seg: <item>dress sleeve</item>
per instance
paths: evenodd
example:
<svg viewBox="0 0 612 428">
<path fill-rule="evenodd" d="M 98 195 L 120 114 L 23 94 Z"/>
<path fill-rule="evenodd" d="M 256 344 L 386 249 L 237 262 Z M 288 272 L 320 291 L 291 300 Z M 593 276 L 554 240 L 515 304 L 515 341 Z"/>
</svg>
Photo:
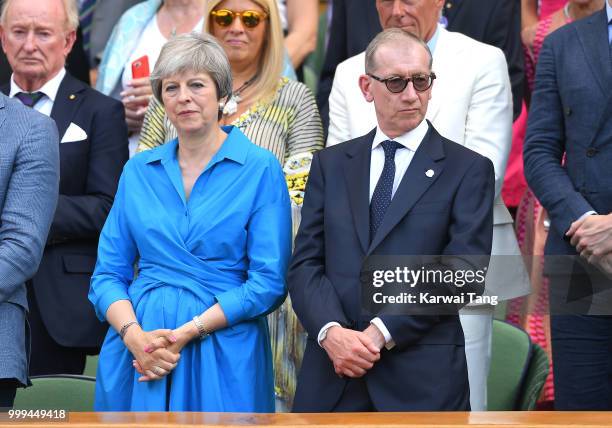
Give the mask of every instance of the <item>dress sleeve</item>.
<svg viewBox="0 0 612 428">
<path fill-rule="evenodd" d="M 139 152 L 154 148 L 163 144 L 166 142 L 166 131 L 164 126 L 165 110 L 162 104 L 153 97 L 150 101 L 144 118 L 137 150 Z"/>
<path fill-rule="evenodd" d="M 137 246 L 127 220 L 126 198 L 128 197 L 126 190 L 128 178 L 126 177 L 127 165 L 119 181 L 119 185 L 114 202 L 100 236 L 98 248 L 97 263 L 90 284 L 90 288 L 88 297 L 94 306 L 97 315 L 100 320 L 105 320 L 108 307 L 113 303 L 119 300 L 130 300 L 127 290 L 134 276 L 134 265 L 137 255 Z"/>
<path fill-rule="evenodd" d="M 324 148 L 323 131 L 319 114 L 314 97 L 309 89 L 304 84 L 290 84 L 288 89 L 296 92 L 291 98 L 298 100 L 294 118 L 291 122 L 288 135 L 287 148 L 287 156 L 283 167 L 292 204 L 293 237 L 297 232 L 301 218 L 300 212 L 313 153 Z"/>
<path fill-rule="evenodd" d="M 286 296 L 285 276 L 291 251 L 291 223 L 289 198 L 283 174 L 275 158 L 270 157 L 266 171 L 252 191 L 257 192 L 257 198 L 247 226 L 247 241 L 246 250 L 249 263 L 247 279 L 243 285 L 229 290 L 215 297 L 223 310 L 229 326 L 270 313 L 282 304 Z"/>
<path fill-rule="evenodd" d="M 320 115 L 313 95 L 309 89 L 304 85 L 300 83 L 290 83 L 286 86 L 286 90 L 293 92 L 290 97 L 297 100 L 296 104 L 295 115 L 289 126 L 287 145 L 287 158 L 304 153 L 311 153 L 320 150 L 324 147 L 323 136 L 323 132 Z"/>
</svg>

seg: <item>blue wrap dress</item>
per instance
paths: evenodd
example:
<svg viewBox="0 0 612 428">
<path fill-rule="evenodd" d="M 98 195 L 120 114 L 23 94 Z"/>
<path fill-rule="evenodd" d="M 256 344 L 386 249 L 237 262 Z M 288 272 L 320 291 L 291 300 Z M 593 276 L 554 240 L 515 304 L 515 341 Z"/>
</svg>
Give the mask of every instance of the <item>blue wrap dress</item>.
<svg viewBox="0 0 612 428">
<path fill-rule="evenodd" d="M 273 371 L 266 315 L 280 305 L 286 297 L 285 275 L 291 248 L 291 224 L 289 196 L 282 170 L 276 158 L 268 151 L 254 145 L 236 127 L 224 127 L 227 138 L 194 184 L 190 198 L 186 200 L 177 155 L 178 139 L 130 159 L 124 168 L 114 203 L 100 237 L 97 264 L 91 282 L 89 297 L 102 321 L 109 306 L 120 299 L 130 300 L 140 323 L 145 332 L 161 328 L 175 329 L 218 302 L 228 320 L 228 327 L 214 332 L 208 339 L 191 341 L 182 351 L 178 365 L 169 375 L 157 381 L 137 382 L 139 375 L 132 366 L 133 357 L 115 330 L 110 328 L 100 353 L 96 386 L 95 411 L 195 411 L 274 412 Z M 138 274 L 134 278 L 134 262 L 138 262 Z"/>
</svg>

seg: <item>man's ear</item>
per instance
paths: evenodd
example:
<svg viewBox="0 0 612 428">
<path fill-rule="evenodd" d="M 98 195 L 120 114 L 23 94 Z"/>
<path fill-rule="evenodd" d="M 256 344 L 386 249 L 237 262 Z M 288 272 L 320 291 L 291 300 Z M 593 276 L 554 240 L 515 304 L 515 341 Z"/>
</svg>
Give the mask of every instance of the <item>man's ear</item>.
<svg viewBox="0 0 612 428">
<path fill-rule="evenodd" d="M 6 54 L 6 50 L 4 48 L 5 30 L 3 25 L 0 25 L 0 40 L 2 45 L 2 49 Z"/>
<path fill-rule="evenodd" d="M 67 57 L 68 55 L 71 51 L 73 47 L 76 40 L 76 30 L 71 30 L 67 32 L 65 36 L 64 57 Z"/>
<path fill-rule="evenodd" d="M 371 88 L 371 79 L 369 76 L 365 75 L 361 75 L 359 78 L 359 86 L 364 97 L 367 102 L 371 102 L 373 101 L 373 97 L 370 90 Z"/>
</svg>

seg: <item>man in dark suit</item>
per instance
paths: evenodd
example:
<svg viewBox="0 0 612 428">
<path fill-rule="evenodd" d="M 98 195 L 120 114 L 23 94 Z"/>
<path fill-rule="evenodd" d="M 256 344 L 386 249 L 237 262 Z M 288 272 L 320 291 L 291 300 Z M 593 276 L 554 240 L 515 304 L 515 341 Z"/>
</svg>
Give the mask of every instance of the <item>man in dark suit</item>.
<svg viewBox="0 0 612 428">
<path fill-rule="evenodd" d="M 560 410 L 612 410 L 612 307 L 609 281 L 602 287 L 580 271 L 589 269 L 612 257 L 612 175 L 610 165 L 612 150 L 612 0 L 607 0 L 605 8 L 591 16 L 564 26 L 547 37 L 540 52 L 524 150 L 525 173 L 528 183 L 550 216 L 551 224 L 545 248 L 547 272 L 551 275 L 551 303 L 556 305 L 561 297 L 570 307 L 570 314 L 552 313 L 551 328 L 555 381 L 555 407 Z M 568 290 L 561 291 L 563 277 L 551 268 L 556 266 L 554 255 L 577 256 L 579 253 L 588 264 L 575 263 L 576 270 L 571 273 Z M 586 295 L 588 305 L 582 308 L 574 304 Z M 567 294 L 559 297 L 558 291 Z"/>
<path fill-rule="evenodd" d="M 440 264 L 433 264 L 432 269 L 456 269 L 460 255 L 489 255 L 491 250 L 493 221 L 494 176 L 492 163 L 488 159 L 442 137 L 425 118 L 434 76 L 431 70 L 432 57 L 425 42 L 400 29 L 389 29 L 376 36 L 366 51 L 366 74 L 360 77 L 359 84 L 366 100 L 375 104 L 378 126 L 366 135 L 314 154 L 292 262 L 288 275 L 289 290 L 296 313 L 309 335 L 297 387 L 293 410 L 299 412 L 366 411 L 469 410 L 469 390 L 462 329 L 457 315 L 425 311 L 423 315 L 393 312 L 398 308 L 387 307 L 375 312 L 362 295 L 362 266 L 378 257 L 418 255 L 442 255 Z M 443 295 L 464 296 L 461 289 L 451 285 L 422 283 L 415 290 L 433 288 Z M 485 290 L 483 277 L 481 283 L 470 284 L 475 295 Z M 468 268 L 483 271 L 485 265 L 471 259 Z"/>
<path fill-rule="evenodd" d="M 443 10 L 443 23 L 449 31 L 460 32 L 478 41 L 500 48 L 505 54 L 512 86 L 513 104 L 513 120 L 520 114 L 523 95 L 524 74 L 523 56 L 520 35 L 520 0 L 446 0 Z M 378 17 L 375 0 L 333 0 L 332 19 L 330 27 L 329 41 L 317 91 L 317 101 L 326 134 L 329 122 L 328 100 L 332 87 L 336 66 L 345 60 L 364 51 L 367 45 L 382 29 Z"/>
<path fill-rule="evenodd" d="M 87 352 L 96 352 L 108 327 L 99 323 L 87 298 L 90 277 L 95 264 L 98 237 L 112 203 L 123 164 L 127 161 L 127 133 L 122 104 L 93 90 L 67 73 L 64 68 L 65 60 L 73 45 L 78 24 L 78 15 L 75 2 L 66 2 L 62 0 L 38 0 L 34 9 L 28 0 L 9 0 L 3 7 L 1 33 L 2 45 L 13 70 L 13 74 L 10 84 L 3 87 L 3 92 L 54 119 L 59 132 L 60 170 L 59 200 L 39 270 L 28 285 L 29 318 L 32 331 L 32 354 L 30 368 L 30 375 L 61 373 L 82 373 Z M 42 28 L 45 33 L 44 37 L 39 36 Z"/>
</svg>

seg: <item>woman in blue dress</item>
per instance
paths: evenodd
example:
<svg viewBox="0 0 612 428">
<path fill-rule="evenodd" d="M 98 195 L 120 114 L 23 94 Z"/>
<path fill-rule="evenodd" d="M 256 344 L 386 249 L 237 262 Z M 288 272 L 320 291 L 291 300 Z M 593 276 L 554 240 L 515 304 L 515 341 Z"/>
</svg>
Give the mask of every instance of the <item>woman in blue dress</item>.
<svg viewBox="0 0 612 428">
<path fill-rule="evenodd" d="M 266 315 L 282 303 L 286 295 L 284 279 L 291 248 L 291 225 L 289 196 L 281 167 L 271 152 L 253 145 L 236 127 L 219 128 L 220 104 L 231 94 L 232 82 L 230 67 L 225 53 L 212 36 L 192 33 L 175 37 L 164 46 L 151 78 L 153 90 L 178 132 L 178 138 L 164 145 L 133 157 L 125 166 L 112 209 L 101 234 L 96 268 L 92 278 L 89 296 L 100 319 L 106 319 L 111 325 L 100 354 L 96 386 L 95 409 L 99 411 L 199 411 L 274 412 L 273 372 Z"/>
</svg>

